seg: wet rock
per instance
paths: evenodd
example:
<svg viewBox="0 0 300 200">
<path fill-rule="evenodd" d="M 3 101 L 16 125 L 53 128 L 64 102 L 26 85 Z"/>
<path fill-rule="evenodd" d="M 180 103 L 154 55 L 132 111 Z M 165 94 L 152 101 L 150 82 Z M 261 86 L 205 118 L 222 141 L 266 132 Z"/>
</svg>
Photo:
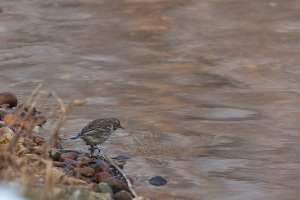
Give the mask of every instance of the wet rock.
<svg viewBox="0 0 300 200">
<path fill-rule="evenodd" d="M 95 172 L 92 168 L 86 167 L 82 168 L 76 168 L 74 169 L 74 173 L 76 177 L 80 177 L 81 175 L 83 176 L 90 177 L 94 176 Z"/>
<path fill-rule="evenodd" d="M 40 136 L 36 136 L 34 139 L 34 142 L 38 145 L 42 144 L 46 142 L 45 138 Z"/>
<path fill-rule="evenodd" d="M 105 172 L 100 172 L 102 173 L 96 173 L 94 176 L 94 178 L 97 183 L 101 183 L 102 182 L 107 178 L 112 178 L 112 177 L 109 173 Z"/>
<path fill-rule="evenodd" d="M 114 196 L 114 200 L 131 200 L 132 198 L 131 194 L 128 192 L 124 190 L 117 192 Z"/>
<path fill-rule="evenodd" d="M 3 121 L 7 124 L 12 125 L 16 125 L 20 126 L 23 122 L 22 118 L 18 115 L 16 114 L 6 114 L 4 117 Z"/>
<path fill-rule="evenodd" d="M 76 161 L 72 159 L 68 158 L 65 158 L 63 162 L 67 167 L 74 165 Z"/>
<path fill-rule="evenodd" d="M 166 184 L 167 184 L 167 179 L 166 181 L 163 177 L 159 176 L 156 176 L 151 178 L 147 181 L 152 185 L 157 186 L 162 186 Z"/>
<path fill-rule="evenodd" d="M 74 152 L 66 152 L 68 153 L 64 153 L 59 157 L 59 161 L 61 162 L 65 162 L 63 161 L 67 158 L 74 160 L 76 160 L 78 158 L 78 154 Z"/>
<path fill-rule="evenodd" d="M 103 181 L 108 184 L 109 184 L 112 189 L 114 193 L 118 192 L 122 190 L 126 190 L 129 191 L 129 188 L 121 181 L 117 179 L 112 177 L 113 178 L 107 178 Z"/>
<path fill-rule="evenodd" d="M 119 161 L 124 161 L 132 159 L 131 158 L 125 155 L 119 155 L 116 157 L 112 159 L 115 159 Z"/>
<path fill-rule="evenodd" d="M 61 162 L 55 161 L 53 161 L 52 164 L 54 167 L 62 167 L 62 168 L 66 167 L 66 164 Z"/>
<path fill-rule="evenodd" d="M 49 157 L 54 161 L 58 161 L 61 155 L 61 154 L 58 150 L 51 148 L 53 149 L 50 149 L 49 153 Z"/>
<path fill-rule="evenodd" d="M 98 163 L 95 167 L 95 173 L 108 172 L 106 173 L 113 174 L 113 173 L 110 169 L 107 164 L 102 161 Z"/>
<path fill-rule="evenodd" d="M 18 99 L 17 98 L 13 93 L 9 92 L 2 92 L 4 93 L 0 93 L 0 105 L 5 104 L 9 104 L 10 106 L 10 108 L 17 106 L 18 102 Z"/>
</svg>

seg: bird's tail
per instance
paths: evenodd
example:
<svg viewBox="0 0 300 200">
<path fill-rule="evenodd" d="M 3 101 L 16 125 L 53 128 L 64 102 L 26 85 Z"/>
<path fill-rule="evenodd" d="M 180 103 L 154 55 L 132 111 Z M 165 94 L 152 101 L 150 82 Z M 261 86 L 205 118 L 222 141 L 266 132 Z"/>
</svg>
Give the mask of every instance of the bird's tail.
<svg viewBox="0 0 300 200">
<path fill-rule="evenodd" d="M 79 137 L 77 136 L 73 137 L 69 138 L 71 139 L 77 139 Z"/>
</svg>

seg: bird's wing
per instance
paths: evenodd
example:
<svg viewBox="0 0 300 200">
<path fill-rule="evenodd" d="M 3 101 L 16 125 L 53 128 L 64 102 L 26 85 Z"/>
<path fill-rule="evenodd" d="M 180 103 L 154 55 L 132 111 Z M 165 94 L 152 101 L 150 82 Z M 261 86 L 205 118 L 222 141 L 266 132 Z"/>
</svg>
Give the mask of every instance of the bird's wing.
<svg viewBox="0 0 300 200">
<path fill-rule="evenodd" d="M 106 122 L 105 124 L 106 119 L 97 119 L 93 121 L 88 124 L 82 129 L 78 135 L 78 137 L 80 137 L 84 135 L 86 135 L 93 134 L 97 129 L 97 131 L 106 132 L 110 132 L 110 128 Z"/>
</svg>

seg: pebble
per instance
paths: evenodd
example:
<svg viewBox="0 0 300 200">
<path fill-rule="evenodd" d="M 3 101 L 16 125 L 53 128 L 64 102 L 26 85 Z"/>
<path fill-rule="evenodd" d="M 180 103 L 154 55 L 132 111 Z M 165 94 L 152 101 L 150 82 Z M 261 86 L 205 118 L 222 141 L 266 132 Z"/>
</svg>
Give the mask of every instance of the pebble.
<svg viewBox="0 0 300 200">
<path fill-rule="evenodd" d="M 166 184 L 167 184 L 167 179 L 166 181 L 163 177 L 159 176 L 156 176 L 151 178 L 147 181 L 152 185 L 157 186 L 162 186 Z"/>
<path fill-rule="evenodd" d="M 114 193 L 118 192 L 122 190 L 127 190 L 129 191 L 128 187 L 121 181 L 117 179 L 112 177 L 113 178 L 107 178 L 103 181 L 108 184 L 109 184 L 112 189 Z"/>
<path fill-rule="evenodd" d="M 72 159 L 68 158 L 65 158 L 63 162 L 67 167 L 74 165 L 76 161 Z"/>
<path fill-rule="evenodd" d="M 76 177 L 80 177 L 82 175 L 87 177 L 91 177 L 94 176 L 95 172 L 92 168 L 88 167 L 83 167 L 85 168 L 76 168 L 74 169 L 74 173 Z"/>
<path fill-rule="evenodd" d="M 105 172 L 100 172 L 102 173 L 96 173 L 94 176 L 94 178 L 97 183 L 101 183 L 102 182 L 107 178 L 111 178 L 112 177 L 109 173 Z"/>
<path fill-rule="evenodd" d="M 36 136 L 34 139 L 34 142 L 38 145 L 42 144 L 46 142 L 45 138 L 40 136 Z"/>
<path fill-rule="evenodd" d="M 33 134 L 36 135 L 40 133 L 42 129 L 40 126 L 35 126 L 32 131 Z"/>
<path fill-rule="evenodd" d="M 49 157 L 54 161 L 58 161 L 61 155 L 61 153 L 57 150 L 53 148 L 51 149 L 50 149 L 49 153 Z"/>
<path fill-rule="evenodd" d="M 9 92 L 2 92 L 4 93 L 0 93 L 0 105 L 5 104 L 9 104 L 11 108 L 17 106 L 18 102 L 18 99 L 17 98 L 13 93 Z"/>
<path fill-rule="evenodd" d="M 114 196 L 114 200 L 131 200 L 132 198 L 131 194 L 128 192 L 124 190 L 117 192 Z"/>
<path fill-rule="evenodd" d="M 116 157 L 112 159 L 115 159 L 119 161 L 124 161 L 132 159 L 131 158 L 125 155 L 119 155 Z"/>
<path fill-rule="evenodd" d="M 62 168 L 66 167 L 66 164 L 65 164 L 61 162 L 55 161 L 53 161 L 52 164 L 54 167 L 62 167 Z"/>
<path fill-rule="evenodd" d="M 103 162 L 98 163 L 95 167 L 95 172 L 97 173 L 106 172 L 110 174 L 113 174 L 109 167 L 108 168 L 107 164 L 102 161 Z"/>
<path fill-rule="evenodd" d="M 60 155 L 59 160 L 61 162 L 65 162 L 63 161 L 67 158 L 74 160 L 76 160 L 78 158 L 78 154 L 77 154 L 74 152 L 66 152 L 68 153 L 64 153 Z"/>
<path fill-rule="evenodd" d="M 22 118 L 18 115 L 16 114 L 6 114 L 4 117 L 3 121 L 7 124 L 12 125 L 18 125 L 18 126 L 22 124 L 23 122 Z"/>
</svg>

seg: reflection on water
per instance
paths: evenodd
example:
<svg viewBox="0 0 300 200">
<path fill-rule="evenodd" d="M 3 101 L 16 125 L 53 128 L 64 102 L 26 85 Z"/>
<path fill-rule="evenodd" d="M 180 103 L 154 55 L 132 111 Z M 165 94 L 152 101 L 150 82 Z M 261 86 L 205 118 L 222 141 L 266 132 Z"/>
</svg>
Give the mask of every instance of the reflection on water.
<svg viewBox="0 0 300 200">
<path fill-rule="evenodd" d="M 70 137 L 93 119 L 103 117 L 117 117 L 125 127 L 125 131 L 117 133 L 102 146 L 112 156 L 124 154 L 133 158 L 126 163 L 126 172 L 139 179 L 135 185 L 137 193 L 157 199 L 220 199 L 224 200 L 245 199 L 298 199 L 300 186 L 299 131 L 299 58 L 299 2 L 295 0 L 282 1 L 276 0 L 271 1 L 205 0 L 175 1 L 157 0 L 142 1 L 130 0 L 116 2 L 107 0 L 62 0 L 53 2 L 1 0 L 0 19 L 0 89 L 14 92 L 23 101 L 38 83 L 42 83 L 47 90 L 55 90 L 64 100 L 87 99 L 86 106 L 75 109 L 62 131 L 63 137 Z M 151 186 L 147 181 L 151 176 L 161 175 L 169 181 L 167 185 L 160 187 Z M 86 148 L 82 141 L 63 144 L 69 148 Z"/>
</svg>

